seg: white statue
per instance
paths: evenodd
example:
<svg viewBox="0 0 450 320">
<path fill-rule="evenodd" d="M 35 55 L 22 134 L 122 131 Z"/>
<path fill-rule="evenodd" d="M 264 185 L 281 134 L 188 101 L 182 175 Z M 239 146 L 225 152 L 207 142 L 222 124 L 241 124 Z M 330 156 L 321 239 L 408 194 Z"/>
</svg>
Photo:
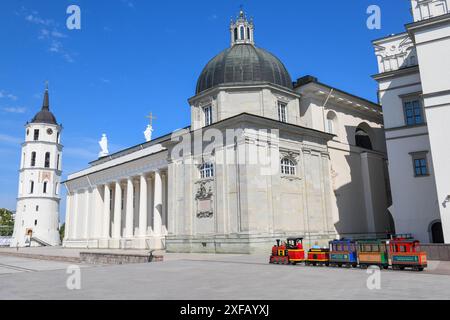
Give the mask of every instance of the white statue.
<svg viewBox="0 0 450 320">
<path fill-rule="evenodd" d="M 148 125 L 146 131 L 145 129 L 144 134 L 146 142 L 150 142 L 152 139 L 152 134 L 154 130 L 151 125 Z"/>
<path fill-rule="evenodd" d="M 109 155 L 108 146 L 108 140 L 106 134 L 103 134 L 101 140 L 100 139 L 99 143 L 101 150 L 99 154 L 99 158 L 105 157 L 105 156 Z"/>
</svg>

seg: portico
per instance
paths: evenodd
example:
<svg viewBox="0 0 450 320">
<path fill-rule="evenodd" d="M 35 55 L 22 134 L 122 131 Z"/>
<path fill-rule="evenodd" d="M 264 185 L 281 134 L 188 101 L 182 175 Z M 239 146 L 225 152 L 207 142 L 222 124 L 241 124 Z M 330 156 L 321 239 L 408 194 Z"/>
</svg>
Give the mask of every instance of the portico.
<svg viewBox="0 0 450 320">
<path fill-rule="evenodd" d="M 167 234 L 167 167 L 165 160 L 166 151 L 158 144 L 149 143 L 138 146 L 141 150 L 132 154 L 133 159 L 127 162 L 123 162 L 124 156 L 122 152 L 94 162 L 91 168 L 74 174 L 64 183 L 68 189 L 66 216 L 68 221 L 64 243 L 64 247 L 111 248 L 127 248 L 158 249 L 164 248 L 164 239 Z M 115 157 L 120 158 L 120 163 L 113 165 Z M 140 157 L 137 153 L 142 153 Z"/>
</svg>

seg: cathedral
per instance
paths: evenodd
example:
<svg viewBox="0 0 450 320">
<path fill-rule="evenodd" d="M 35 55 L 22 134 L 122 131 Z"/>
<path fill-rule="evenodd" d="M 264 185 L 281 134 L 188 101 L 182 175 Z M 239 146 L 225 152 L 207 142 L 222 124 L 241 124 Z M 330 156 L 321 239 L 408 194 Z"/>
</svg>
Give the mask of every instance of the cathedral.
<svg viewBox="0 0 450 320">
<path fill-rule="evenodd" d="M 63 183 L 67 189 L 66 222 L 64 246 L 68 248 L 124 248 L 163 249 L 172 252 L 249 253 L 267 250 L 276 239 L 291 236 L 303 236 L 306 245 L 324 245 L 331 239 L 339 237 L 385 234 L 393 231 L 392 218 L 388 210 L 391 204 L 388 176 L 382 111 L 379 105 L 325 84 L 312 76 L 302 76 L 294 82 L 283 63 L 272 54 L 256 45 L 253 21 L 242 10 L 230 25 L 230 46 L 209 61 L 199 76 L 194 96 L 188 99 L 191 115 L 190 126 L 151 140 L 151 127 L 146 133 L 146 142 L 112 154 L 104 152 L 84 170 L 69 175 Z M 106 149 L 106 141 L 102 138 L 102 148 Z"/>
</svg>

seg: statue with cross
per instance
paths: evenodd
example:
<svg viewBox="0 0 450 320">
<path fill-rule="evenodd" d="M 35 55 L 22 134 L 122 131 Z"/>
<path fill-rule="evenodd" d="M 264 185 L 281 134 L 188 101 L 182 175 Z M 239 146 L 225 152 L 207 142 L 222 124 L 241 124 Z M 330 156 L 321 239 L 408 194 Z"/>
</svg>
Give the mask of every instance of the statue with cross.
<svg viewBox="0 0 450 320">
<path fill-rule="evenodd" d="M 150 120 L 150 124 L 146 127 L 148 128 L 144 131 L 144 137 L 145 135 L 146 142 L 150 142 L 152 139 L 152 134 L 154 130 L 153 129 L 153 120 L 154 120 L 158 119 L 152 115 L 154 114 L 150 113 L 149 116 L 145 116 Z"/>
</svg>

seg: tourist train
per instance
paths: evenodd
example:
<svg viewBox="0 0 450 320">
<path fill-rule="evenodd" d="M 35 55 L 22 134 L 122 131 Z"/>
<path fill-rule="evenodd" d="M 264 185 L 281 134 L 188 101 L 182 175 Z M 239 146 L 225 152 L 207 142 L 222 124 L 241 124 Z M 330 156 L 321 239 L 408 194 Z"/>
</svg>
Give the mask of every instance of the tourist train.
<svg viewBox="0 0 450 320">
<path fill-rule="evenodd" d="M 417 271 L 423 271 L 427 266 L 427 258 L 426 253 L 421 251 L 419 241 L 414 239 L 409 235 L 395 235 L 387 239 L 344 239 L 329 241 L 329 248 L 322 248 L 314 246 L 305 254 L 302 237 L 292 238 L 288 238 L 284 243 L 277 239 L 277 243 L 272 249 L 272 254 L 270 257 L 270 263 L 275 264 L 294 264 L 303 263 L 306 265 L 340 267 L 366 268 L 370 266 L 377 266 L 384 269 L 403 270 L 407 268 Z"/>
</svg>

